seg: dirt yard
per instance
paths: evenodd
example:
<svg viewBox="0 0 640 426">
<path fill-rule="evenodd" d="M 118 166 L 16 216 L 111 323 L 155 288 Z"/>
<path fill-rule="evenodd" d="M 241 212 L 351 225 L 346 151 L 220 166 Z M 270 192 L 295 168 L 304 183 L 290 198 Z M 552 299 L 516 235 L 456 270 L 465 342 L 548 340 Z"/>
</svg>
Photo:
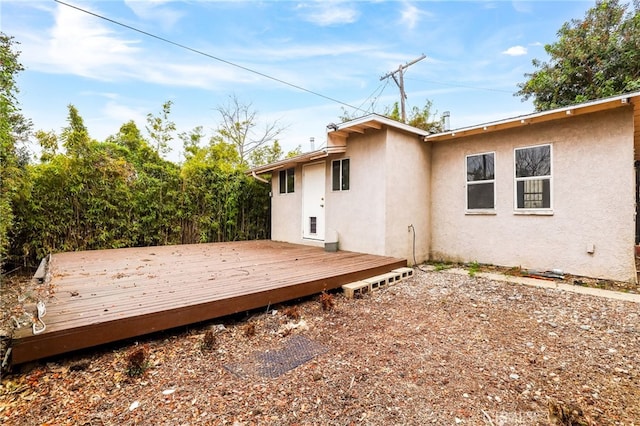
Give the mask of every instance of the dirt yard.
<svg viewBox="0 0 640 426">
<path fill-rule="evenodd" d="M 418 272 L 416 277 L 358 299 L 348 300 L 339 292 L 324 300 L 326 307 L 334 301 L 334 307 L 325 311 L 318 297 L 218 321 L 41 362 L 4 376 L 0 388 L 0 418 L 6 425 L 130 425 L 134 424 L 165 425 L 225 424 L 230 425 L 382 425 L 401 424 L 426 425 L 529 425 L 568 424 L 570 417 L 578 424 L 613 425 L 640 425 L 640 305 L 492 281 L 481 278 L 438 272 Z M 260 368 L 260 360 L 272 363 L 269 372 Z"/>
</svg>

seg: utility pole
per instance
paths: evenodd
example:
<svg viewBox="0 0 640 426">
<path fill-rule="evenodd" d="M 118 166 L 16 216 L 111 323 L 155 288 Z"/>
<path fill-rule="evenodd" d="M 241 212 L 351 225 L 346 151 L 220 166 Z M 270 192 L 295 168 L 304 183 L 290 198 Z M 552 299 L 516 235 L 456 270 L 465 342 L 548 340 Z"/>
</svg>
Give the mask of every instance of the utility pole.
<svg viewBox="0 0 640 426">
<path fill-rule="evenodd" d="M 419 58 L 417 58 L 412 61 L 408 62 L 404 65 L 399 65 L 398 69 L 394 71 L 388 73 L 380 78 L 380 82 L 381 81 L 389 77 L 392 77 L 399 88 L 400 92 L 401 106 L 401 117 L 403 122 L 406 122 L 405 100 L 407 97 L 404 88 L 404 77 L 403 79 L 404 70 L 410 66 L 426 58 L 426 55 L 422 54 Z M 398 74 L 398 77 L 395 76 Z"/>
</svg>

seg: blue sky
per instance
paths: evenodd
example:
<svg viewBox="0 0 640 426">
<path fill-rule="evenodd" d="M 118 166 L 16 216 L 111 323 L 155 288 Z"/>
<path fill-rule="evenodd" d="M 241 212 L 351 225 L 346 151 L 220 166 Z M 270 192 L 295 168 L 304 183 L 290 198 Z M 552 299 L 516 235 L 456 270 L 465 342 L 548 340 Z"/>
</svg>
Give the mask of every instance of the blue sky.
<svg viewBox="0 0 640 426">
<path fill-rule="evenodd" d="M 432 100 L 435 112 L 450 111 L 452 129 L 533 112 L 533 105 L 513 96 L 525 73 L 533 71 L 531 59 L 547 59 L 543 44 L 555 42 L 560 25 L 574 18 L 582 18 L 595 1 L 237 1 L 151 1 L 129 0 L 96 1 L 64 0 L 69 3 L 111 19 L 365 110 L 374 105 L 377 113 L 400 99 L 394 80 L 380 81 L 380 77 L 424 53 L 428 57 L 407 69 L 404 76 L 408 107 L 424 105 L 427 99 Z M 144 132 L 146 113 L 158 114 L 164 101 L 173 100 L 172 118 L 181 133 L 201 124 L 209 137 L 220 122 L 216 108 L 227 103 L 230 94 L 253 107 L 261 124 L 278 120 L 286 129 L 279 139 L 286 151 L 302 145 L 303 151 L 309 151 L 309 139 L 314 136 L 316 149 L 324 143 L 326 126 L 342 114 L 342 105 L 327 99 L 260 76 L 138 33 L 50 0 L 3 0 L 0 4 L 1 31 L 19 41 L 20 59 L 26 69 L 18 78 L 23 115 L 33 120 L 35 129 L 59 131 L 66 123 L 68 103 L 77 106 L 92 137 L 101 140 L 117 132 L 122 124 L 133 118 Z M 167 159 L 180 162 L 182 148 L 177 136 Z"/>
</svg>

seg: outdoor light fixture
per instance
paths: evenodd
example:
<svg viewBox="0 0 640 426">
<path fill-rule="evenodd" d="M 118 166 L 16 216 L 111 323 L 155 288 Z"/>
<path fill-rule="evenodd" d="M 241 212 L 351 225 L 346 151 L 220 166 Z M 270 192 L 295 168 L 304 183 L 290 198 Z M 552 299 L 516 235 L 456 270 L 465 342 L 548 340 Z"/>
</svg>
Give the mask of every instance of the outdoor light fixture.
<svg viewBox="0 0 640 426">
<path fill-rule="evenodd" d="M 338 129 L 338 125 L 334 123 L 331 123 L 326 126 L 329 129 L 333 129 L 331 130 L 337 131 Z"/>
</svg>

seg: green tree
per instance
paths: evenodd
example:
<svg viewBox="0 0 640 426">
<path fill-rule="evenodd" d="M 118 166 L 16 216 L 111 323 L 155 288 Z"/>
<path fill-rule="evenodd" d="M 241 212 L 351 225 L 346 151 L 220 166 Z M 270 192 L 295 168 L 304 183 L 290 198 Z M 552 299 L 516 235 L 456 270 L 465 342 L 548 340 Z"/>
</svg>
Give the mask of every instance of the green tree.
<svg viewBox="0 0 640 426">
<path fill-rule="evenodd" d="M 88 154 L 91 139 L 83 119 L 75 106 L 70 104 L 68 107 L 68 125 L 63 128 L 60 138 L 64 147 L 69 155 L 76 157 L 84 156 Z"/>
<path fill-rule="evenodd" d="M 86 133 L 80 115 L 74 110 L 70 116 L 70 124 L 59 136 L 52 132 L 38 132 L 37 136 L 43 146 L 43 162 L 28 167 L 27 182 L 16 201 L 15 237 L 11 249 L 14 258 L 32 265 L 49 252 L 112 248 L 132 246 L 173 244 L 181 242 L 180 204 L 181 200 L 181 184 L 178 166 L 161 158 L 142 136 L 134 122 L 125 123 L 116 134 L 101 142 L 79 137 Z M 69 147 L 83 147 L 57 152 L 58 139 L 65 141 Z M 67 142 L 83 140 L 80 145 Z"/>
<path fill-rule="evenodd" d="M 19 90 L 16 81 L 16 75 L 24 69 L 18 59 L 20 52 L 14 50 L 15 42 L 12 37 L 0 32 L 0 273 L 3 269 L 9 244 L 9 236 L 15 219 L 14 199 L 24 181 L 24 170 L 28 158 L 22 155 L 18 143 L 27 138 L 31 130 L 31 123 L 22 116 L 16 96 Z"/>
<path fill-rule="evenodd" d="M 282 159 L 284 155 L 282 148 L 278 141 L 274 141 L 271 145 L 265 145 L 256 149 L 252 151 L 250 156 L 249 163 L 251 167 L 272 163 Z"/>
<path fill-rule="evenodd" d="M 186 161 L 192 157 L 199 155 L 201 150 L 200 143 L 205 138 L 204 132 L 202 126 L 198 126 L 188 132 L 182 132 L 177 136 L 182 140 L 183 144 L 183 150 Z"/>
<path fill-rule="evenodd" d="M 28 181 L 14 205 L 17 213 L 12 248 L 13 257 L 25 263 L 35 263 L 49 252 L 122 247 L 133 245 L 134 240 L 130 226 L 132 215 L 132 186 L 135 175 L 132 165 L 119 155 L 115 155 L 108 144 L 89 141 L 79 152 L 50 154 L 47 161 L 27 167 Z"/>
<path fill-rule="evenodd" d="M 407 119 L 406 124 L 434 133 L 441 132 L 443 128 L 441 119 L 436 119 L 434 113 L 432 113 L 432 109 L 433 105 L 431 100 L 427 100 L 422 108 L 414 106 L 407 112 Z M 386 107 L 384 115 L 394 120 L 401 121 L 399 106 L 398 102 L 395 102 L 391 108 Z"/>
<path fill-rule="evenodd" d="M 162 105 L 162 110 L 159 115 L 155 116 L 151 113 L 147 114 L 147 122 L 146 129 L 152 141 L 154 141 L 156 145 L 156 151 L 160 154 L 165 154 L 171 150 L 169 143 L 173 138 L 173 133 L 176 129 L 176 124 L 169 119 L 173 102 L 169 100 Z"/>
<path fill-rule="evenodd" d="M 139 153 L 147 156 L 149 147 L 147 142 L 134 121 L 131 120 L 121 126 L 117 134 L 109 136 L 106 140 L 106 142 L 115 144 L 125 148 L 133 155 Z"/>
<path fill-rule="evenodd" d="M 58 152 L 59 146 L 58 141 L 58 137 L 54 131 L 46 132 L 42 130 L 38 130 L 35 134 L 36 139 L 40 146 L 41 150 L 40 161 L 43 162 L 47 162 L 54 158 Z"/>
<path fill-rule="evenodd" d="M 288 151 L 286 155 L 284 156 L 287 158 L 292 158 L 298 156 L 302 154 L 302 149 L 301 145 L 298 145 L 297 147 L 292 150 Z"/>
<path fill-rule="evenodd" d="M 179 216 L 180 194 L 180 167 L 173 163 L 162 158 L 158 149 L 162 152 L 163 141 L 168 142 L 170 134 L 175 127 L 168 119 L 170 111 L 171 101 L 164 104 L 162 117 L 158 120 L 152 119 L 156 134 L 154 147 L 146 140 L 134 122 L 130 121 L 121 126 L 117 134 L 110 137 L 106 140 L 125 148 L 125 158 L 132 164 L 135 171 L 131 180 L 132 190 L 131 206 L 132 210 L 130 224 L 134 238 L 133 245 L 142 246 L 173 244 L 180 242 L 180 220 Z"/>
<path fill-rule="evenodd" d="M 433 133 L 439 132 L 443 130 L 442 120 L 436 118 L 437 112 L 432 112 L 433 104 L 431 100 L 426 100 L 425 105 L 421 108 L 414 106 L 407 111 L 407 119 L 405 123 L 414 127 L 429 131 Z M 392 106 L 385 107 L 382 115 L 397 121 L 402 122 L 399 103 L 395 102 Z M 357 114 L 351 113 L 342 106 L 342 112 L 339 116 L 340 121 L 343 122 L 349 121 L 357 118 Z"/>
<path fill-rule="evenodd" d="M 13 260 L 34 266 L 45 255 L 52 252 L 185 243 L 225 241 L 269 237 L 269 187 L 245 175 L 240 167 L 239 156 L 234 144 L 213 137 L 206 146 L 202 146 L 204 137 L 201 126 L 180 135 L 185 145 L 185 162 L 180 166 L 162 158 L 157 150 L 157 139 L 153 147 L 132 120 L 123 124 L 117 133 L 100 142 L 92 139 L 77 109 L 70 104 L 67 125 L 60 133 L 39 131 L 35 134 L 42 147 L 41 163 L 24 165 L 24 178 L 10 201 L 14 217 L 9 249 Z"/>
<path fill-rule="evenodd" d="M 558 41 L 545 45 L 545 50 L 550 58 L 547 62 L 535 59 L 531 62 L 537 70 L 532 73 L 525 74 L 528 80 L 518 85 L 520 90 L 514 94 L 526 100 L 532 97 L 536 111 L 546 110 L 629 92 L 640 89 L 640 8 L 637 0 L 632 6 L 617 0 L 597 0 L 595 5 L 586 12 L 584 19 L 574 19 L 564 24 L 558 32 Z"/>
<path fill-rule="evenodd" d="M 243 103 L 234 95 L 231 95 L 226 105 L 218 106 L 216 109 L 220 115 L 221 121 L 213 138 L 213 144 L 221 142 L 234 146 L 238 154 L 240 167 L 248 167 L 252 152 L 275 140 L 285 129 L 276 121 L 265 124 L 262 130 L 257 130 L 258 122 L 257 112 L 252 109 L 252 105 Z"/>
</svg>

